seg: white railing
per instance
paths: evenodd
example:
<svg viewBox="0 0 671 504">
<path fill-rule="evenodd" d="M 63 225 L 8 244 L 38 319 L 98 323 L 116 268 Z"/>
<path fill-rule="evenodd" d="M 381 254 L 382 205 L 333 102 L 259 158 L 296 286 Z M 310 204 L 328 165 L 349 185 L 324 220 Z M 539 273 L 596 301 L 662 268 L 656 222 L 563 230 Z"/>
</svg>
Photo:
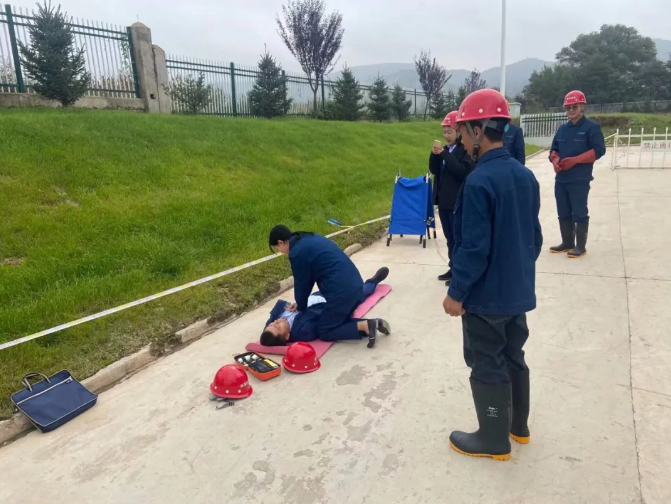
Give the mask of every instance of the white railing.
<svg viewBox="0 0 671 504">
<path fill-rule="evenodd" d="M 611 170 L 631 168 L 656 169 L 671 168 L 671 138 L 668 127 L 662 132 L 658 132 L 656 128 L 652 128 L 652 133 L 645 133 L 645 128 L 641 128 L 640 133 L 633 133 L 631 127 L 626 134 L 621 134 L 619 128 L 615 133 L 613 141 L 613 151 L 611 159 Z"/>
</svg>

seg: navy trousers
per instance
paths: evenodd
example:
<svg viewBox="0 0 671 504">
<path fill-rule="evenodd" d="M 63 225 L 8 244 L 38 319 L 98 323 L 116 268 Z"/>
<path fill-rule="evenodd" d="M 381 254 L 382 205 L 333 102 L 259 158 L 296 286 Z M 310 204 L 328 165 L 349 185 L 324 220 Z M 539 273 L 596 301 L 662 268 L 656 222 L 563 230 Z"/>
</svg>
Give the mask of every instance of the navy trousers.
<svg viewBox="0 0 671 504">
<path fill-rule="evenodd" d="M 497 315 L 479 315 L 467 313 L 462 318 L 462 322 L 464 334 L 464 357 L 468 366 L 471 367 L 471 380 L 481 383 L 490 384 L 508 383 L 510 380 L 508 370 L 510 368 L 525 371 L 529 369 L 525 361 L 523 347 L 529 337 L 529 332 L 525 314 L 513 316 Z"/>
<path fill-rule="evenodd" d="M 439 207 L 439 217 L 441 222 L 443 233 L 447 241 L 448 253 L 448 257 L 449 261 L 448 266 L 451 270 L 452 264 L 452 254 L 455 242 L 454 229 L 454 210 L 450 209 L 444 209 Z"/>
<path fill-rule="evenodd" d="M 590 181 L 586 180 L 578 180 L 567 182 L 555 182 L 555 195 L 559 220 L 578 222 L 586 222 L 589 220 L 588 211 L 588 196 L 590 189 Z"/>
<path fill-rule="evenodd" d="M 328 299 L 317 324 L 317 332 L 320 340 L 327 341 L 350 340 L 360 340 L 362 336 L 357 327 L 357 323 L 362 319 L 354 319 L 352 316 L 357 307 L 375 291 L 377 284 L 373 282 L 365 282 L 360 292 L 353 295 L 345 296 L 332 299 Z"/>
</svg>

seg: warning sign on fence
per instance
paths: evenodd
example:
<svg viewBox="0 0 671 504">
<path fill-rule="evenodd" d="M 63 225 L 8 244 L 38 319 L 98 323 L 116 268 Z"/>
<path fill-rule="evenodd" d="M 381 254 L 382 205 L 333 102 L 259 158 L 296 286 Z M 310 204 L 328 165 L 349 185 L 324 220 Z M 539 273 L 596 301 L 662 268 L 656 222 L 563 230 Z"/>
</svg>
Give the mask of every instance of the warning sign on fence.
<svg viewBox="0 0 671 504">
<path fill-rule="evenodd" d="M 641 148 L 645 151 L 660 150 L 667 150 L 671 151 L 671 140 L 667 141 L 644 141 Z"/>
</svg>

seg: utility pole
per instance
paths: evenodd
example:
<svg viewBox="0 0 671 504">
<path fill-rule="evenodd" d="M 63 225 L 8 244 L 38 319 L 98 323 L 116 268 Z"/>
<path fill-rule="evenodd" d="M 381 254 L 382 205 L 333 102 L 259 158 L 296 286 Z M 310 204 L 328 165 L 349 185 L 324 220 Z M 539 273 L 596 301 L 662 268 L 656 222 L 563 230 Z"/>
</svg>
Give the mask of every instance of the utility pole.
<svg viewBox="0 0 671 504">
<path fill-rule="evenodd" d="M 506 0 L 502 0 L 502 16 L 501 39 L 501 63 L 500 90 L 504 97 L 506 96 L 506 66 L 505 57 L 506 35 Z"/>
</svg>

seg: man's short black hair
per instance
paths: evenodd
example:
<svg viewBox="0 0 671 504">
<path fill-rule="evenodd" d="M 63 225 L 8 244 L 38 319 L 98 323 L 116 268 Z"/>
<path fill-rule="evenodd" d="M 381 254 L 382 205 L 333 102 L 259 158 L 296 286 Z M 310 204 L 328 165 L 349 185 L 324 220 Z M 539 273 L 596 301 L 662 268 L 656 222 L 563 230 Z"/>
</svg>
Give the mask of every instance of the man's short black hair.
<svg viewBox="0 0 671 504">
<path fill-rule="evenodd" d="M 261 335 L 260 340 L 261 345 L 269 347 L 274 346 L 283 346 L 287 343 L 281 338 L 268 331 L 264 331 Z"/>
<path fill-rule="evenodd" d="M 277 225 L 270 230 L 269 239 L 269 246 L 271 251 L 274 252 L 273 247 L 277 246 L 279 241 L 288 242 L 294 235 L 298 239 L 305 235 L 314 235 L 314 233 L 305 231 L 292 232 L 287 226 L 283 225 Z"/>
<path fill-rule="evenodd" d="M 484 131 L 484 136 L 491 142 L 502 142 L 507 128 L 506 127 L 509 123 L 509 121 L 504 119 L 493 119 L 488 122 L 487 126 Z M 472 127 L 476 127 L 482 128 L 483 123 L 479 121 L 474 121 L 470 123 Z"/>
<path fill-rule="evenodd" d="M 271 229 L 269 236 L 269 245 L 271 248 L 277 245 L 279 241 L 289 241 L 292 235 L 291 230 L 287 226 L 283 225 L 277 225 Z"/>
</svg>

